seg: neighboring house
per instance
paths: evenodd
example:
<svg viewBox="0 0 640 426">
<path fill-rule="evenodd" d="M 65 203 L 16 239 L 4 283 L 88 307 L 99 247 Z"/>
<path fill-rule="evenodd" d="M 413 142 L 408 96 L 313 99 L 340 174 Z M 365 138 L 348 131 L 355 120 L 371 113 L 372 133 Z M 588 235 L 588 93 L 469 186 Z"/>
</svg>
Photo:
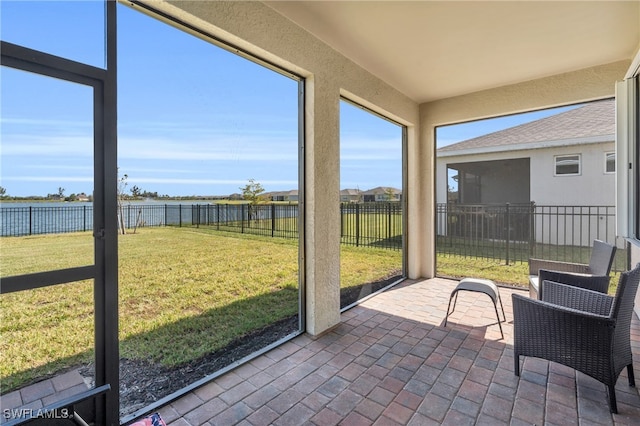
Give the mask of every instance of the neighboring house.
<svg viewBox="0 0 640 426">
<path fill-rule="evenodd" d="M 437 150 L 437 203 L 446 203 L 450 177 L 458 183 L 456 202 L 464 204 L 519 203 L 534 202 L 538 205 L 614 206 L 615 202 L 615 103 L 613 99 L 585 104 L 577 108 L 542 119 L 450 145 Z"/>
<path fill-rule="evenodd" d="M 357 202 L 361 201 L 362 197 L 362 193 L 363 192 L 358 189 L 344 189 L 340 191 L 340 201 L 343 202 Z"/>
<path fill-rule="evenodd" d="M 534 202 L 536 206 L 615 206 L 615 104 L 612 99 L 591 103 L 545 118 L 450 145 L 437 150 L 437 203 L 450 203 L 448 208 L 439 210 L 455 215 L 455 207 L 451 208 L 451 204 L 481 205 L 494 204 L 528 204 Z M 573 208 L 569 207 L 564 216 L 545 216 L 544 207 L 531 216 L 528 209 L 515 211 L 524 216 L 515 216 L 510 228 L 520 239 L 527 240 L 532 236 L 530 230 L 535 229 L 534 237 L 537 242 L 556 243 L 564 238 L 580 235 L 579 241 L 572 239 L 571 245 L 590 245 L 592 236 L 604 232 L 608 235 L 615 235 L 615 221 L 607 217 L 595 222 L 582 221 Z M 488 212 L 486 216 L 479 209 L 474 223 L 466 224 L 466 232 L 474 232 L 477 226 L 486 227 L 492 216 Z M 448 234 L 448 225 L 442 221 L 437 233 Z M 542 235 L 543 221 L 553 232 Z M 451 185 L 452 178 L 458 185 Z"/>
<path fill-rule="evenodd" d="M 367 202 L 390 201 L 400 201 L 401 199 L 402 191 L 396 188 L 388 187 L 378 187 L 362 192 L 362 201 Z"/>
<path fill-rule="evenodd" d="M 282 201 L 293 202 L 298 202 L 298 190 L 291 190 L 289 191 L 277 191 L 266 193 L 265 192 L 264 196 L 272 201 L 277 201 L 284 202 Z"/>
</svg>

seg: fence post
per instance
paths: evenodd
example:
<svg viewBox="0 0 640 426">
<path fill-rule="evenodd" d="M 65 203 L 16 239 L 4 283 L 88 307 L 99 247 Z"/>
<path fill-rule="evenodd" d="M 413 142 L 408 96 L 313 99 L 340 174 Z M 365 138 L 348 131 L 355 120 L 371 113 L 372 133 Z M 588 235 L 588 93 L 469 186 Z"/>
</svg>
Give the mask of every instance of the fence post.
<svg viewBox="0 0 640 426">
<path fill-rule="evenodd" d="M 271 216 L 272 220 L 271 229 L 271 237 L 273 238 L 275 234 L 276 222 L 275 218 L 276 212 L 275 204 L 272 203 L 271 206 Z"/>
<path fill-rule="evenodd" d="M 509 265 L 510 257 L 510 203 L 506 203 L 506 208 L 505 212 L 506 216 L 506 265 Z"/>
<path fill-rule="evenodd" d="M 391 228 L 392 228 L 391 224 L 392 218 L 392 206 L 391 202 L 388 202 L 387 206 L 388 212 L 387 235 L 387 242 L 390 243 L 391 235 Z"/>
<path fill-rule="evenodd" d="M 217 230 L 221 229 L 220 228 L 220 205 L 218 202 L 216 205 L 216 211 L 217 215 L 216 219 L 217 225 Z"/>
<path fill-rule="evenodd" d="M 345 204 L 341 202 L 339 206 L 340 206 L 340 239 L 341 243 L 342 243 L 344 235 L 344 217 L 345 211 L 344 213 L 345 208 Z"/>
<path fill-rule="evenodd" d="M 182 227 L 182 206 L 183 205 L 179 204 L 179 227 Z"/>
<path fill-rule="evenodd" d="M 355 207 L 356 218 L 355 219 L 355 223 L 356 231 L 355 229 L 356 235 L 356 247 L 360 246 L 359 245 L 360 231 L 360 205 L 358 202 Z"/>
<path fill-rule="evenodd" d="M 244 224 L 245 208 L 245 204 L 241 204 L 241 233 L 244 233 Z"/>
<path fill-rule="evenodd" d="M 32 231 L 33 223 L 32 225 L 33 219 L 33 214 L 32 210 L 34 208 L 31 206 L 29 206 L 29 235 L 32 235 Z"/>
<path fill-rule="evenodd" d="M 196 227 L 199 228 L 201 218 L 200 205 L 198 204 L 196 204 L 195 207 L 197 210 L 196 218 L 197 222 L 197 223 Z M 192 208 L 193 210 L 193 206 L 192 204 Z"/>
<path fill-rule="evenodd" d="M 535 241 L 535 203 L 533 200 L 530 204 L 530 223 L 529 236 L 530 234 L 529 243 L 529 253 L 530 257 L 534 257 Z"/>
<path fill-rule="evenodd" d="M 86 231 L 86 205 L 83 205 L 83 231 Z"/>
</svg>

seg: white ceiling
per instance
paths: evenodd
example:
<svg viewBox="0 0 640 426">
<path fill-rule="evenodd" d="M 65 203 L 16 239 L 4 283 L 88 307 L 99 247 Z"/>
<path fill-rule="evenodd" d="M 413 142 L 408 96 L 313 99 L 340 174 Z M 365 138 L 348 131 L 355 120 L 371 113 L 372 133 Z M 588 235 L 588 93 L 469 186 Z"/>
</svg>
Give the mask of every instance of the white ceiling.
<svg viewBox="0 0 640 426">
<path fill-rule="evenodd" d="M 271 7 L 414 100 L 421 103 L 608 63 L 631 59 L 640 44 L 640 1 L 498 1 L 494 2 L 478 1 L 469 2 L 451 1 L 285 1 L 265 2 Z"/>
</svg>

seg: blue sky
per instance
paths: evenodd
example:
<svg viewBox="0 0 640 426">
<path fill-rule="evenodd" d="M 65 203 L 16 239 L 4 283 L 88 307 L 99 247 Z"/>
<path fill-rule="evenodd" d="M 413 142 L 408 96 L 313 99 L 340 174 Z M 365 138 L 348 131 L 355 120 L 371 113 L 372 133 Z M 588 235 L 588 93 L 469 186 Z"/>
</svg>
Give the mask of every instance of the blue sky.
<svg viewBox="0 0 640 426">
<path fill-rule="evenodd" d="M 224 195 L 236 192 L 251 179 L 258 181 L 269 191 L 297 189 L 298 163 L 297 82 L 119 4 L 118 124 L 119 152 L 118 164 L 121 174 L 127 174 L 128 188 L 136 186 L 143 190 L 168 195 Z M 57 192 L 61 186 L 66 194 L 91 192 L 93 187 L 92 138 L 92 92 L 87 87 L 33 75 L 3 67 L 1 77 L 1 185 L 13 196 L 44 195 Z M 104 32 L 102 2 L 57 2 L 54 9 L 52 2 L 17 2 L 1 0 L 2 39 L 101 67 L 105 65 L 102 32 Z M 341 187 L 367 189 L 379 186 L 402 187 L 401 127 L 342 101 L 340 125 Z M 515 116 L 438 129 L 439 146 L 456 142 L 550 115 L 546 110 L 523 117 Z"/>
<path fill-rule="evenodd" d="M 569 106 L 513 115 L 459 124 L 439 127 L 436 131 L 436 135 L 438 147 L 442 147 L 465 140 L 488 134 L 525 123 L 537 120 L 575 108 L 577 106 Z"/>
</svg>

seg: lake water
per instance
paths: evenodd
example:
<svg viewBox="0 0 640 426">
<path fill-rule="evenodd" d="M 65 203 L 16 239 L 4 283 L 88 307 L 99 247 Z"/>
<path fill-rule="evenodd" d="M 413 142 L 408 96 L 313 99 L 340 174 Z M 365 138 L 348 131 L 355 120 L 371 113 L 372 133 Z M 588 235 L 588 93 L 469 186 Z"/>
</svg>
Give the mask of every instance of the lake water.
<svg viewBox="0 0 640 426">
<path fill-rule="evenodd" d="M 215 204 L 202 201 L 146 201 L 142 202 L 123 203 L 122 215 L 126 228 L 149 226 L 164 226 L 168 225 L 183 226 L 198 224 L 227 223 L 244 220 L 267 219 L 297 216 L 297 205 L 266 205 L 250 208 L 242 204 Z M 0 203 L 0 236 L 14 236 L 89 231 L 93 230 L 93 204 L 89 202 L 29 202 L 25 203 Z"/>
</svg>

